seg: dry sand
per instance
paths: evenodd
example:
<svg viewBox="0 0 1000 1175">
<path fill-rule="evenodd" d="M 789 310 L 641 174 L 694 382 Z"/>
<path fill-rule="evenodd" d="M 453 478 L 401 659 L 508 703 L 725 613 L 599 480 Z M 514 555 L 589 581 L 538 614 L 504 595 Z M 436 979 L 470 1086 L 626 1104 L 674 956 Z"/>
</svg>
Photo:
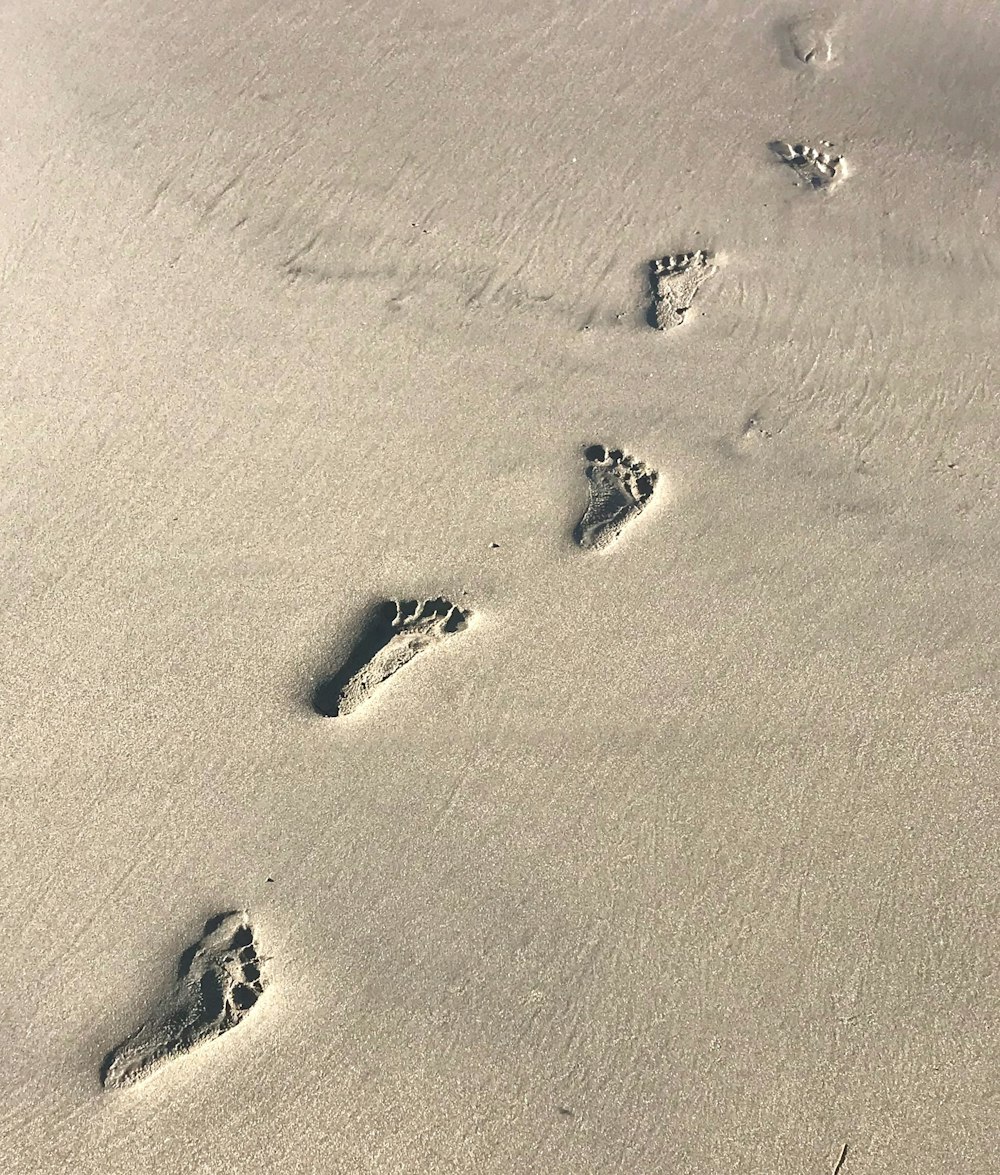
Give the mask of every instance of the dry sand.
<svg viewBox="0 0 1000 1175">
<path fill-rule="evenodd" d="M 986 1175 L 996 1164 L 996 673 L 1000 482 L 994 360 L 1000 328 L 1000 14 L 978 0 L 843 3 L 827 13 L 767 1 L 360 3 L 12 0 L 0 10 L 0 187 L 4 501 L 4 849 L 0 1148 L 6 1172 L 404 1173 Z M 178 962 L 210 916 L 248 909 L 270 981 L 243 1022 L 125 1090 L 101 1089 L 101 1058 L 171 1000 Z M 414 660 L 348 718 L 320 718 L 309 705 L 315 684 L 342 664 L 375 602 L 443 597 L 472 613 L 467 630 Z M 573 544 L 588 495 L 584 446 L 618 447 L 659 474 L 654 499 L 604 550 Z M 650 262 L 703 250 L 714 265 L 677 327 L 653 329 Z M 833 182 L 799 151 L 800 175 L 771 142 L 842 157 Z"/>
</svg>

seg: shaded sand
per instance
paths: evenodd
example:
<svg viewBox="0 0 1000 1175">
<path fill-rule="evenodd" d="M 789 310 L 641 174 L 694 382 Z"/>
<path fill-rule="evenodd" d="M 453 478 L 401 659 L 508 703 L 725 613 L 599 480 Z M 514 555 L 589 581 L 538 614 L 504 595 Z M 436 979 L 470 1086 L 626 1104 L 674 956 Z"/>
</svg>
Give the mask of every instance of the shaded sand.
<svg viewBox="0 0 1000 1175">
<path fill-rule="evenodd" d="M 0 1152 L 15 1175 L 198 1173 L 794 1174 L 985 1175 L 995 1167 L 995 974 L 988 947 L 995 905 L 998 452 L 993 369 L 1000 316 L 995 154 L 1000 18 L 982 3 L 842 4 L 831 15 L 831 53 L 797 58 L 788 28 L 807 11 L 776 3 L 321 5 L 16 2 L 5 6 L 0 53 L 4 523 L 4 822 Z M 247 908 L 268 963 L 268 990 L 245 1022 L 123 1091 L 101 1089 L 101 1060 L 161 1006 L 183 953 L 214 913 Z M 347 722 L 324 720 L 310 703 L 319 676 L 346 663 L 372 601 L 441 598 L 475 613 L 475 629 L 415 659 Z M 583 448 L 596 442 L 636 456 L 670 488 L 598 558 L 572 540 L 588 499 Z M 696 251 L 725 258 L 674 330 L 650 326 L 650 260 Z M 778 140 L 842 153 L 850 178 L 811 192 L 767 145 Z"/>
</svg>

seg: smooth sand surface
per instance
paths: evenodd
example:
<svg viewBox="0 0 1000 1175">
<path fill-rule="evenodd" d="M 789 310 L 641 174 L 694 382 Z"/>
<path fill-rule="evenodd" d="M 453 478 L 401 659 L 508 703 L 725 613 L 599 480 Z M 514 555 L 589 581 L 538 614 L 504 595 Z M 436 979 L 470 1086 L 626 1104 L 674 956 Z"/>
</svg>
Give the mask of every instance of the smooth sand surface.
<svg viewBox="0 0 1000 1175">
<path fill-rule="evenodd" d="M 843 3 L 813 19 L 807 6 L 729 1 L 373 3 L 13 0 L 0 9 L 0 303 L 4 436 L 2 965 L 0 1152 L 7 1172 L 27 1173 L 485 1173 L 504 1175 L 986 1175 L 996 1164 L 996 748 L 1000 473 L 994 365 L 1000 331 L 1000 15 L 977 0 Z M 169 999 L 180 956 L 213 914 L 246 908 L 268 965 L 268 990 L 241 1025 L 124 1091 L 101 1089 L 101 1059 Z M 469 629 L 416 659 L 348 720 L 314 714 L 310 693 L 348 654 L 376 601 L 441 597 L 471 611 Z M 585 445 L 617 446 L 660 473 L 655 499 L 607 550 L 580 550 L 572 538 L 587 502 Z M 650 261 L 703 249 L 719 264 L 676 329 L 651 327 Z M 768 144 L 777 141 L 843 154 L 838 182 L 812 191 Z"/>
</svg>

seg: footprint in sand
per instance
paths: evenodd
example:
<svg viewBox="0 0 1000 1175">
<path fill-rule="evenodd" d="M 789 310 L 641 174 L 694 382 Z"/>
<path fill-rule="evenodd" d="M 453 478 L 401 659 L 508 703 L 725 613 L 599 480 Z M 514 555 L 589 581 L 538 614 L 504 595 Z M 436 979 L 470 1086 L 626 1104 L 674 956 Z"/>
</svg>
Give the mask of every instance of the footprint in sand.
<svg viewBox="0 0 1000 1175">
<path fill-rule="evenodd" d="M 616 449 L 609 449 L 602 445 L 591 445 L 583 451 L 588 461 L 589 498 L 587 507 L 574 532 L 575 541 L 584 549 L 599 550 L 608 546 L 619 536 L 624 528 L 642 512 L 651 500 L 659 475 L 643 463 Z"/>
<path fill-rule="evenodd" d="M 821 189 L 831 187 L 844 177 L 845 171 L 845 162 L 843 156 L 833 153 L 829 142 L 821 141 L 818 148 L 802 143 L 793 144 L 780 140 L 774 140 L 769 145 L 770 149 L 785 163 L 794 170 L 801 183 L 813 189 Z"/>
<path fill-rule="evenodd" d="M 104 1088 L 111 1090 L 124 1088 L 152 1074 L 166 1062 L 216 1038 L 239 1024 L 256 1004 L 266 984 L 253 932 L 246 914 L 233 912 L 216 916 L 206 924 L 202 938 L 181 956 L 176 985 L 161 1011 L 105 1057 L 101 1073 Z"/>
<path fill-rule="evenodd" d="M 788 21 L 783 27 L 783 37 L 795 61 L 800 64 L 814 68 L 827 68 L 833 63 L 835 55 L 833 44 L 836 19 L 829 11 L 814 11 Z"/>
<path fill-rule="evenodd" d="M 777 414 L 770 409 L 758 408 L 745 417 L 738 432 L 722 441 L 721 447 L 729 456 L 746 456 L 756 451 L 761 451 L 762 447 L 780 436 L 787 422 L 783 414 Z"/>
<path fill-rule="evenodd" d="M 650 324 L 663 331 L 682 324 L 696 294 L 703 282 L 717 271 L 711 255 L 703 251 L 697 251 L 668 256 L 651 261 L 651 280 L 653 301 L 650 317 Z"/>
<path fill-rule="evenodd" d="M 449 635 L 467 628 L 470 614 L 443 597 L 426 601 L 390 601 L 380 606 L 362 637 L 342 667 L 316 687 L 313 696 L 313 708 L 324 717 L 336 717 L 350 714 L 362 705 L 386 681 L 423 651 L 439 643 Z"/>
</svg>

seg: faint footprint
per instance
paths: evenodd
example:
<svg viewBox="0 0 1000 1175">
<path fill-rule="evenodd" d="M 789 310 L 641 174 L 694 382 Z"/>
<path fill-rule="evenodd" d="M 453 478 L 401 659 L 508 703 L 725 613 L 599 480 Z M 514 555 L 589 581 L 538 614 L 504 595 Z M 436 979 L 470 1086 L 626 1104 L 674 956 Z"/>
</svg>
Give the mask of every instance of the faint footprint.
<svg viewBox="0 0 1000 1175">
<path fill-rule="evenodd" d="M 836 21 L 833 15 L 827 11 L 815 11 L 789 21 L 784 27 L 784 36 L 795 60 L 800 64 L 816 68 L 827 68 L 834 62 L 833 38 Z"/>
<path fill-rule="evenodd" d="M 313 708 L 326 718 L 350 714 L 364 703 L 378 687 L 424 650 L 437 644 L 448 635 L 467 628 L 470 613 L 440 597 L 426 601 L 390 601 L 380 606 L 362 637 L 344 664 L 335 674 L 319 683 L 313 694 Z"/>
<path fill-rule="evenodd" d="M 819 149 L 805 144 L 791 144 L 781 140 L 774 140 L 769 145 L 770 149 L 796 172 L 802 182 L 814 189 L 830 187 L 841 179 L 845 173 L 845 166 L 843 157 L 825 149 L 833 146 L 829 142 L 821 141 Z"/>
<path fill-rule="evenodd" d="M 584 455 L 590 463 L 586 472 L 590 482 L 588 505 L 574 532 L 575 541 L 583 548 L 597 550 L 608 546 L 617 538 L 628 523 L 639 515 L 651 500 L 659 475 L 643 463 L 616 449 L 608 449 L 602 445 L 591 445 L 584 450 Z"/>
<path fill-rule="evenodd" d="M 745 456 L 760 448 L 781 434 L 787 422 L 783 415 L 777 415 L 769 409 L 758 408 L 745 418 L 737 434 L 732 434 L 721 442 L 722 450 L 731 456 Z"/>
<path fill-rule="evenodd" d="M 650 317 L 650 324 L 663 331 L 682 324 L 700 285 L 717 270 L 712 257 L 704 251 L 697 251 L 668 256 L 651 261 L 651 280 L 653 301 Z"/>
<path fill-rule="evenodd" d="M 216 1038 L 239 1024 L 256 1004 L 266 984 L 252 929 L 245 913 L 228 912 L 208 921 L 201 939 L 181 955 L 176 985 L 163 1010 L 105 1057 L 101 1073 L 105 1089 L 122 1089 L 152 1074 L 166 1062 Z"/>
<path fill-rule="evenodd" d="M 755 445 L 760 442 L 772 439 L 775 434 L 776 428 L 759 411 L 750 415 L 744 423 L 740 435 L 744 444 Z"/>
</svg>

